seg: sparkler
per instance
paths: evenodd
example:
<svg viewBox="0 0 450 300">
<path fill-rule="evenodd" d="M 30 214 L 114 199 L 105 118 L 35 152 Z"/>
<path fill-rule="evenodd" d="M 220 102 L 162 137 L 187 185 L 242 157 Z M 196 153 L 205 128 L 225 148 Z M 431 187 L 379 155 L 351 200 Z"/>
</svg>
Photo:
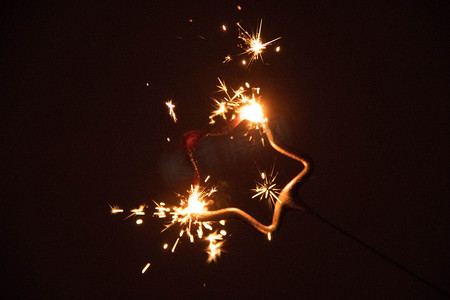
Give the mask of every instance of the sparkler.
<svg viewBox="0 0 450 300">
<path fill-rule="evenodd" d="M 195 239 L 207 241 L 208 262 L 216 261 L 222 252 L 226 232 L 223 228 L 217 233 L 216 225 L 225 225 L 225 220 L 233 218 L 243 221 L 267 236 L 270 242 L 273 233 L 279 228 L 282 212 L 287 209 L 293 209 L 303 211 L 332 227 L 343 234 L 417 279 L 443 294 L 449 296 L 443 290 L 431 283 L 339 227 L 322 217 L 294 196 L 294 190 L 312 174 L 312 161 L 306 155 L 296 151 L 290 150 L 278 140 L 269 125 L 270 121 L 265 117 L 263 109 L 253 93 L 249 94 L 247 90 L 242 87 L 236 90 L 229 90 L 223 81 L 219 80 L 219 91 L 226 95 L 221 99 L 214 99 L 214 110 L 209 117 L 211 125 L 215 123 L 215 118 L 219 116 L 230 122 L 229 128 L 220 134 L 224 134 L 243 122 L 247 122 L 249 128 L 260 128 L 274 150 L 302 164 L 301 171 L 280 190 L 275 182 L 278 173 L 273 176 L 273 169 L 269 176 L 264 172 L 259 172 L 263 182 L 257 182 L 253 197 L 267 198 L 274 206 L 271 223 L 265 226 L 243 210 L 233 207 L 215 210 L 209 210 L 212 203 L 211 197 L 217 190 L 213 188 L 207 189 L 199 185 L 200 177 L 196 163 L 193 157 L 194 146 L 201 137 L 218 134 L 208 133 L 196 133 L 190 135 L 191 141 L 186 142 L 186 151 L 196 175 L 187 196 L 180 196 L 179 206 L 168 207 L 164 202 L 154 202 L 156 206 L 153 216 L 165 219 L 170 216 L 171 220 L 163 231 L 175 225 L 180 228 L 178 236 L 172 247 L 172 252 L 174 252 L 181 238 L 186 235 L 190 242 L 194 244 Z M 262 54 L 266 47 L 276 41 L 279 37 L 264 43 L 261 39 L 262 19 L 255 33 L 249 34 L 238 22 L 239 37 L 246 46 L 244 53 L 250 56 L 248 64 L 260 58 L 262 62 Z M 165 103 L 169 110 L 169 114 L 177 123 L 177 117 L 174 111 L 175 106 L 170 99 Z M 141 205 L 139 208 L 131 210 L 131 214 L 126 218 L 139 215 L 145 215 L 145 205 Z M 123 209 L 110 205 L 112 214 L 122 213 Z M 231 61 L 231 56 L 227 55 L 223 63 Z M 149 268 L 150 262 L 142 270 L 142 274 Z M 143 219 L 137 219 L 136 224 L 143 224 Z M 162 249 L 167 249 L 169 244 L 165 243 Z M 247 61 L 243 59 L 241 63 L 246 66 Z M 221 30 L 226 31 L 227 27 L 223 25 Z M 255 93 L 259 96 L 259 88 L 257 88 Z M 281 51 L 279 45 L 275 52 Z M 206 237 L 204 231 L 210 231 Z M 237 6 L 237 10 L 241 10 L 241 6 Z M 245 87 L 251 88 L 246 82 Z M 205 182 L 209 180 L 209 175 L 205 180 Z"/>
</svg>

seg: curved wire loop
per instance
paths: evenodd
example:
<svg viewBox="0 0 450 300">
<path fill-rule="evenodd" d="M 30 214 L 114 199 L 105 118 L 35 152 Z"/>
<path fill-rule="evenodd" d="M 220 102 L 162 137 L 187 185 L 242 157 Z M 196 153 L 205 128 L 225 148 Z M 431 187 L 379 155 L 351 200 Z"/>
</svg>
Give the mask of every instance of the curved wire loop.
<svg viewBox="0 0 450 300">
<path fill-rule="evenodd" d="M 282 190 L 279 195 L 274 208 L 272 223 L 269 225 L 264 225 L 247 213 L 240 209 L 233 207 L 211 211 L 202 212 L 196 216 L 197 220 L 202 221 L 217 221 L 233 218 L 243 221 L 257 230 L 264 234 L 268 234 L 277 230 L 280 224 L 282 213 L 287 209 L 293 209 L 310 212 L 309 208 L 305 205 L 296 197 L 294 192 L 299 185 L 309 177 L 312 172 L 313 161 L 305 155 L 296 151 L 290 150 L 278 140 L 266 121 L 263 125 L 264 131 L 271 145 L 275 150 L 284 155 L 299 162 L 303 165 L 302 169 Z"/>
</svg>

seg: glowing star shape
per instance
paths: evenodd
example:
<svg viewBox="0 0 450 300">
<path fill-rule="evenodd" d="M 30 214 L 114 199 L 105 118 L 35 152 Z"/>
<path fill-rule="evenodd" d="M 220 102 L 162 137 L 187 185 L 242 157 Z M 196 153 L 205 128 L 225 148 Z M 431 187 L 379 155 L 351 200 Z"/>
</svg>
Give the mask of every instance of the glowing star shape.
<svg viewBox="0 0 450 300">
<path fill-rule="evenodd" d="M 295 188 L 298 188 L 301 183 L 309 177 L 312 171 L 312 161 L 305 155 L 301 153 L 294 153 L 285 149 L 287 148 L 276 138 L 267 121 L 260 124 L 261 125 L 271 146 L 280 153 L 288 157 L 301 163 L 303 167 L 299 173 L 282 189 L 278 196 L 273 210 L 272 223 L 268 225 L 264 225 L 247 213 L 240 209 L 233 207 L 212 211 L 203 211 L 197 214 L 196 215 L 196 220 L 202 222 L 208 222 L 228 219 L 233 218 L 238 219 L 248 224 L 267 236 L 270 241 L 272 233 L 276 231 L 279 227 L 283 210 L 288 209 L 294 209 L 311 213 L 310 209 L 299 200 L 293 197 Z"/>
<path fill-rule="evenodd" d="M 266 48 L 269 45 L 282 37 L 279 37 L 270 41 L 265 43 L 261 39 L 262 19 L 256 32 L 256 33 L 249 34 L 238 22 L 237 24 L 239 31 L 239 38 L 244 42 L 246 46 L 245 53 L 250 55 L 249 65 L 255 60 L 259 59 L 260 57 L 262 61 L 262 53 Z M 244 59 L 241 64 L 247 64 Z"/>
</svg>

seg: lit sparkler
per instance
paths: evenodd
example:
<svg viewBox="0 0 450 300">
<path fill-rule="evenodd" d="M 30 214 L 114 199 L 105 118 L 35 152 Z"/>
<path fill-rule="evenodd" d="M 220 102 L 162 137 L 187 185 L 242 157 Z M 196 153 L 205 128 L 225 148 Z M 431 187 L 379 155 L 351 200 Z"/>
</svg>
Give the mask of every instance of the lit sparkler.
<svg viewBox="0 0 450 300">
<path fill-rule="evenodd" d="M 305 209 L 293 201 L 290 195 L 293 187 L 306 178 L 311 172 L 311 165 L 308 159 L 304 156 L 287 151 L 275 137 L 269 126 L 260 102 L 259 88 L 250 88 L 250 84 L 245 82 L 245 88 L 242 86 L 235 90 L 227 87 L 224 81 L 219 79 L 218 91 L 222 93 L 221 98 L 214 98 L 214 109 L 209 118 L 211 123 L 215 123 L 215 118 L 219 116 L 230 123 L 227 133 L 246 119 L 250 129 L 254 128 L 259 129 L 261 134 L 265 135 L 271 146 L 277 151 L 303 164 L 302 171 L 282 189 L 278 189 L 275 181 L 277 174 L 273 175 L 273 169 L 269 177 L 266 173 L 260 173 L 263 182 L 257 182 L 254 197 L 267 198 L 274 206 L 273 216 L 271 225 L 264 225 L 242 210 L 232 207 L 216 210 L 210 210 L 212 202 L 211 196 L 217 191 L 214 187 L 208 189 L 200 186 L 200 175 L 193 154 L 196 144 L 200 138 L 210 135 L 210 133 L 193 133 L 186 137 L 185 150 L 196 173 L 195 182 L 191 187 L 186 196 L 179 196 L 179 206 L 168 206 L 163 202 L 155 203 L 154 217 L 169 219 L 164 231 L 175 226 L 179 227 L 178 235 L 170 250 L 174 252 L 181 239 L 186 236 L 192 244 L 197 240 L 202 240 L 208 242 L 206 250 L 208 254 L 208 262 L 215 261 L 221 255 L 224 239 L 227 234 L 224 229 L 219 230 L 216 225 L 224 226 L 227 219 L 232 218 L 240 219 L 267 235 L 269 241 L 274 231 L 278 228 L 282 210 L 286 208 Z M 244 53 L 250 55 L 248 65 L 258 59 L 262 59 L 262 54 L 266 47 L 281 37 L 263 43 L 261 37 L 262 19 L 255 33 L 250 34 L 238 23 L 239 37 L 244 43 L 246 48 Z M 169 110 L 169 114 L 177 123 L 177 117 L 174 110 L 175 106 L 170 99 L 165 103 Z M 142 205 L 138 208 L 133 209 L 128 217 L 145 215 L 144 209 L 146 205 Z M 124 212 L 117 207 L 111 207 L 112 213 Z M 138 219 L 135 224 L 142 224 L 144 220 Z M 229 54 L 223 62 L 232 60 Z M 169 247 L 167 243 L 163 245 L 164 250 Z M 141 271 L 144 272 L 148 268 L 149 264 Z M 208 182 L 209 176 L 203 181 Z M 226 30 L 225 24 L 221 29 Z M 242 63 L 247 64 L 245 58 Z M 260 140 L 264 141 L 262 135 Z"/>
<path fill-rule="evenodd" d="M 172 118 L 176 124 L 177 120 L 178 120 L 176 115 L 174 111 L 175 106 L 172 102 L 172 100 L 170 100 L 165 103 L 169 110 L 169 114 Z"/>
<path fill-rule="evenodd" d="M 276 38 L 268 42 L 264 43 L 261 39 L 262 20 L 261 20 L 257 29 L 255 33 L 249 34 L 238 22 L 237 24 L 239 31 L 239 38 L 244 42 L 247 47 L 244 53 L 250 54 L 249 64 L 256 60 L 260 57 L 262 61 L 262 53 L 266 48 L 270 44 L 281 38 L 281 37 Z M 241 63 L 245 64 L 244 61 Z"/>
<path fill-rule="evenodd" d="M 125 219 L 127 219 L 133 216 L 138 215 L 145 215 L 145 205 L 140 205 L 139 208 L 134 209 L 130 210 L 131 214 L 126 217 Z"/>
</svg>

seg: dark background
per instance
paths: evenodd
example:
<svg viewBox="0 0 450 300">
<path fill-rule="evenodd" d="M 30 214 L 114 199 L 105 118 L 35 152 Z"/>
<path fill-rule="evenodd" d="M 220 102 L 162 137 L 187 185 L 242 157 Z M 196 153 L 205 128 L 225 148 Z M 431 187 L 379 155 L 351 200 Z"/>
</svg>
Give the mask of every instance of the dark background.
<svg viewBox="0 0 450 300">
<path fill-rule="evenodd" d="M 207 264 L 203 244 L 181 243 L 174 254 L 163 250 L 161 245 L 175 241 L 176 231 L 160 234 L 163 223 L 147 214 L 143 225 L 137 226 L 134 218 L 123 220 L 124 216 L 110 215 L 108 203 L 130 210 L 145 202 L 152 211 L 152 200 L 171 202 L 173 191 L 184 192 L 189 174 L 178 141 L 187 130 L 206 129 L 218 75 L 235 88 L 247 81 L 261 88 L 268 113 L 278 125 L 282 141 L 313 156 L 316 168 L 311 179 L 298 191 L 304 201 L 323 216 L 450 294 L 448 152 L 448 5 L 447 1 L 406 2 L 380 1 L 371 4 L 358 1 L 228 2 L 207 3 L 109 1 L 16 2 L 2 7 L 1 138 L 4 171 L 1 216 L 3 293 L 18 298 L 173 298 L 206 298 L 441 299 L 442 295 L 320 221 L 297 212 L 289 212 L 272 241 L 239 221 L 228 221 L 227 229 L 230 234 L 219 262 Z M 203 178 L 212 172 L 230 205 L 249 207 L 266 224 L 270 214 L 265 204 L 249 197 L 257 174 L 255 165 L 270 169 L 274 160 L 271 150 L 253 152 L 256 146 L 248 142 L 226 160 L 229 150 L 217 140 L 202 141 L 198 157 Z M 221 64 L 226 54 L 237 54 L 235 21 L 247 28 L 255 27 L 259 18 L 263 18 L 263 41 L 281 36 L 279 54 L 268 48 L 263 61 L 246 70 L 237 61 Z M 280 184 L 296 174 L 297 164 L 278 155 L 276 163 Z M 175 125 L 168 116 L 164 102 L 173 98 L 180 121 Z M 144 275 L 140 272 L 148 261 L 152 264 Z M 221 24 L 228 24 L 228 32 L 221 31 Z"/>
</svg>

